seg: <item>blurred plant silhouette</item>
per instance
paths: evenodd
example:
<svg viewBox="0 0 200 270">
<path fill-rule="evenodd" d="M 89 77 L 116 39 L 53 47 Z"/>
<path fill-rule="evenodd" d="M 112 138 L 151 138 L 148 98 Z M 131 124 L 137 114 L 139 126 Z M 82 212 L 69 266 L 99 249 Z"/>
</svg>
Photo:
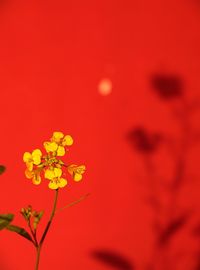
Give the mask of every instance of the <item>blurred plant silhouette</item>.
<svg viewBox="0 0 200 270">
<path fill-rule="evenodd" d="M 0 175 L 4 173 L 6 169 L 7 168 L 3 165 L 0 165 Z"/>
<path fill-rule="evenodd" d="M 165 74 L 160 73 L 153 75 L 151 79 L 151 82 L 153 90 L 156 91 L 160 98 L 165 99 L 163 100 L 168 100 L 176 98 L 181 98 L 183 95 L 184 94 L 183 89 L 183 83 L 180 77 L 176 75 L 170 74 Z"/>
<path fill-rule="evenodd" d="M 148 132 L 142 127 L 135 127 L 128 135 L 128 139 L 129 139 L 131 143 L 133 148 L 142 153 L 147 153 L 151 154 L 158 149 L 160 142 L 161 144 L 162 138 L 161 134 L 157 133 L 151 134 Z"/>
<path fill-rule="evenodd" d="M 100 261 L 106 265 L 119 270 L 134 270 L 135 268 L 131 262 L 125 257 L 118 253 L 111 250 L 100 249 L 98 250 L 94 250 L 91 255 L 96 259 L 99 261 Z"/>
<path fill-rule="evenodd" d="M 199 141 L 198 130 L 194 130 L 192 123 L 193 115 L 199 108 L 199 101 L 189 101 L 186 95 L 182 78 L 176 74 L 156 73 L 151 76 L 150 81 L 151 90 L 156 94 L 159 99 L 167 104 L 171 103 L 169 107 L 171 111 L 173 119 L 176 119 L 177 124 L 180 128 L 180 133 L 177 137 L 173 137 L 160 131 L 152 132 L 148 130 L 143 126 L 137 126 L 128 132 L 127 138 L 133 150 L 139 154 L 142 158 L 147 178 L 148 197 L 147 201 L 153 212 L 152 228 L 154 235 L 154 245 L 152 249 L 152 255 L 150 260 L 145 269 L 152 270 L 170 270 L 177 269 L 176 265 L 170 255 L 171 250 L 173 245 L 173 241 L 176 237 L 188 224 L 193 213 L 193 209 L 183 209 L 179 203 L 179 195 L 183 187 L 187 181 L 186 169 L 188 164 L 188 156 L 191 146 Z M 165 149 L 167 154 L 172 161 L 174 167 L 172 176 L 167 180 L 159 176 L 158 169 L 158 165 L 154 155 L 159 155 L 159 151 L 161 147 Z M 196 257 L 196 268 L 191 268 L 191 270 L 200 270 L 200 246 L 199 251 Z M 200 241 L 200 224 L 192 233 L 198 236 Z M 163 192 L 165 192 L 168 199 L 164 204 L 162 200 Z"/>
</svg>

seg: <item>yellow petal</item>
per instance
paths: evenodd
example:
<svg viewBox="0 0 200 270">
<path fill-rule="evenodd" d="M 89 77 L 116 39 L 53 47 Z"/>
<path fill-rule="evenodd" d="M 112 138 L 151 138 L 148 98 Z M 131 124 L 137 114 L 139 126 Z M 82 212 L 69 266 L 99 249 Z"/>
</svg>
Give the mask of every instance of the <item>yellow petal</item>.
<svg viewBox="0 0 200 270">
<path fill-rule="evenodd" d="M 32 179 L 33 184 L 38 185 L 41 183 L 41 178 L 39 174 L 35 174 L 33 178 Z"/>
<path fill-rule="evenodd" d="M 37 155 L 33 156 L 33 162 L 35 165 L 39 165 L 41 162 L 41 156 Z"/>
<path fill-rule="evenodd" d="M 56 182 L 52 181 L 50 181 L 48 185 L 49 188 L 54 190 L 57 189 L 58 189 L 58 184 Z"/>
<path fill-rule="evenodd" d="M 82 180 L 82 175 L 77 173 L 76 172 L 73 176 L 74 181 L 78 182 Z"/>
<path fill-rule="evenodd" d="M 48 152 L 56 152 L 56 151 L 58 147 L 58 145 L 54 142 L 45 142 L 44 145 L 45 150 Z"/>
<path fill-rule="evenodd" d="M 63 146 L 71 146 L 73 143 L 73 139 L 70 135 L 66 135 L 63 140 L 63 144 L 62 142 Z"/>
<path fill-rule="evenodd" d="M 41 159 L 42 153 L 40 150 L 41 149 L 36 149 L 32 152 L 32 156 L 33 162 L 35 165 L 39 165 L 41 163 Z"/>
<path fill-rule="evenodd" d="M 63 146 L 58 146 L 57 152 L 57 156 L 64 156 L 65 154 L 65 150 Z"/>
<path fill-rule="evenodd" d="M 71 165 L 67 167 L 69 168 L 67 168 L 69 173 L 72 175 L 74 174 L 78 174 L 82 175 L 85 171 L 86 169 L 85 165 L 82 165 L 78 166 L 74 164 Z"/>
<path fill-rule="evenodd" d="M 40 149 L 35 149 L 32 153 L 32 157 L 36 156 L 40 156 L 41 158 L 42 154 L 42 153 Z"/>
<path fill-rule="evenodd" d="M 23 156 L 23 161 L 26 162 L 30 162 L 28 161 L 32 160 L 32 156 L 31 153 L 27 152 L 25 152 Z"/>
<path fill-rule="evenodd" d="M 55 178 L 55 175 L 54 170 L 47 169 L 45 172 L 45 175 L 44 175 L 46 179 L 47 179 L 51 180 Z"/>
<path fill-rule="evenodd" d="M 86 168 L 86 166 L 85 165 L 81 165 L 77 167 L 76 172 L 79 174 L 83 174 L 85 172 Z"/>
<path fill-rule="evenodd" d="M 78 165 L 73 164 L 69 166 L 68 165 L 67 169 L 70 174 L 73 175 L 74 171 L 77 166 Z"/>
<path fill-rule="evenodd" d="M 30 171 L 34 170 L 33 169 L 33 162 L 26 162 L 27 169 Z"/>
<path fill-rule="evenodd" d="M 61 176 L 62 174 L 62 170 L 59 168 L 54 168 L 54 178 L 57 178 Z"/>
<path fill-rule="evenodd" d="M 53 141 L 57 143 L 59 143 L 64 136 L 65 135 L 61 132 L 54 132 L 53 134 L 52 141 Z"/>
<path fill-rule="evenodd" d="M 32 179 L 32 178 L 34 174 L 33 172 L 27 169 L 25 171 L 25 175 L 28 179 Z"/>
<path fill-rule="evenodd" d="M 67 180 L 63 178 L 60 178 L 58 181 L 58 186 L 61 188 L 65 187 L 67 184 Z"/>
</svg>

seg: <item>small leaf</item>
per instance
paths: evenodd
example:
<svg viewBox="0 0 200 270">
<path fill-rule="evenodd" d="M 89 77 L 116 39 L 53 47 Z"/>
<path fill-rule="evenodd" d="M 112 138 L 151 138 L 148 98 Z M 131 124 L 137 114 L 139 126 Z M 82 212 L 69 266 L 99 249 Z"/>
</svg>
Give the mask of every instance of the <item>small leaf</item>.
<svg viewBox="0 0 200 270">
<path fill-rule="evenodd" d="M 33 241 L 29 233 L 23 228 L 13 225 L 7 225 L 6 229 L 10 231 L 15 232 L 28 240 L 32 242 L 33 242 Z"/>
<path fill-rule="evenodd" d="M 13 220 L 14 216 L 13 214 L 1 214 L 0 217 L 0 230 L 1 230 L 7 227 L 12 220 Z"/>
<path fill-rule="evenodd" d="M 6 169 L 6 167 L 2 165 L 0 165 L 0 175 L 4 173 Z"/>
</svg>

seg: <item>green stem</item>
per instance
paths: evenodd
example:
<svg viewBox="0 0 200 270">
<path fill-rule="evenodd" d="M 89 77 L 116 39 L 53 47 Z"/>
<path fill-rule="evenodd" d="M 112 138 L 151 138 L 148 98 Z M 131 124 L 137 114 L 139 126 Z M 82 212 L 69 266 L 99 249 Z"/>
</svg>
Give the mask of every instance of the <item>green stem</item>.
<svg viewBox="0 0 200 270">
<path fill-rule="evenodd" d="M 73 206 L 77 204 L 82 201 L 90 195 L 90 193 L 87 194 L 81 197 L 77 200 L 73 202 L 68 204 L 68 205 L 65 206 L 56 210 L 55 214 L 56 214 L 61 211 L 65 209 Z"/>
<path fill-rule="evenodd" d="M 30 220 L 29 218 L 28 225 L 30 229 L 30 231 L 34 240 L 34 244 L 36 247 L 37 249 L 38 245 L 36 234 L 36 231 L 35 230 L 33 231 L 30 221 Z"/>
<path fill-rule="evenodd" d="M 45 229 L 38 246 L 36 247 L 37 253 L 35 268 L 35 270 L 38 270 L 39 266 L 40 256 L 41 249 L 44 241 L 49 229 L 52 222 L 53 218 L 55 214 L 57 204 L 58 194 L 58 189 L 56 189 L 55 194 L 53 208 L 51 213 L 50 218 L 47 224 Z"/>
<path fill-rule="evenodd" d="M 36 254 L 36 259 L 35 270 L 38 270 L 39 265 L 40 257 L 41 246 L 37 246 L 39 247 L 36 247 L 37 255 Z"/>
</svg>

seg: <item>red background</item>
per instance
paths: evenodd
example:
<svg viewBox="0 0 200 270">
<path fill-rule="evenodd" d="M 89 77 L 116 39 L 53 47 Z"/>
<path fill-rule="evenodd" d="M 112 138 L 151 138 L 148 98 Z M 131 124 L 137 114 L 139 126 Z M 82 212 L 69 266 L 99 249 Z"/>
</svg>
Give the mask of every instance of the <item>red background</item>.
<svg viewBox="0 0 200 270">
<path fill-rule="evenodd" d="M 200 44 L 199 28 L 200 24 L 200 3 L 196 0 L 180 0 L 94 1 L 39 1 L 1 0 L 0 5 L 0 112 L 1 118 L 0 147 L 1 151 L 0 162 L 6 165 L 8 171 L 1 177 L 0 200 L 0 213 L 12 212 L 16 214 L 15 224 L 26 225 L 19 213 L 20 208 L 31 203 L 35 209 L 46 209 L 46 214 L 40 228 L 43 228 L 48 217 L 53 198 L 53 192 L 47 188 L 46 181 L 39 186 L 34 186 L 24 175 L 23 153 L 42 146 L 43 142 L 51 137 L 52 131 L 62 131 L 73 136 L 75 143 L 71 148 L 68 161 L 79 164 L 84 163 L 88 167 L 83 182 L 77 184 L 72 181 L 65 189 L 61 190 L 58 205 L 62 206 L 89 192 L 91 196 L 81 203 L 57 215 L 47 238 L 42 252 L 41 269 L 100 270 L 115 269 L 97 260 L 91 255 L 94 250 L 111 250 L 124 256 L 134 264 L 136 269 L 145 269 L 145 265 L 150 259 L 153 247 L 153 236 L 151 227 L 152 211 L 145 201 L 144 172 L 142 162 L 127 140 L 127 133 L 136 125 L 143 125 L 151 130 L 161 130 L 170 134 L 178 134 L 179 130 L 167 104 L 161 102 L 150 90 L 149 76 L 154 72 L 163 69 L 179 75 L 183 78 L 188 99 L 193 100 L 199 98 Z M 29 242 L 8 231 L 1 231 L 0 236 L 0 269 L 11 270 L 34 269 L 35 251 Z M 194 211 L 193 220 L 198 223 L 199 195 L 198 174 L 199 158 L 199 146 L 195 146 L 189 158 L 189 177 L 195 179 L 182 191 L 181 204 L 191 207 Z M 188 270 L 193 269 L 194 255 L 198 247 L 198 242 L 185 234 L 177 240 L 177 250 L 181 245 L 184 255 L 174 269 Z M 98 84 L 104 78 L 108 78 L 112 81 L 113 87 L 111 94 L 103 97 L 98 91 Z M 160 171 L 168 176 L 170 164 L 161 162 Z M 199 115 L 195 115 L 194 126 L 199 127 Z"/>
</svg>

